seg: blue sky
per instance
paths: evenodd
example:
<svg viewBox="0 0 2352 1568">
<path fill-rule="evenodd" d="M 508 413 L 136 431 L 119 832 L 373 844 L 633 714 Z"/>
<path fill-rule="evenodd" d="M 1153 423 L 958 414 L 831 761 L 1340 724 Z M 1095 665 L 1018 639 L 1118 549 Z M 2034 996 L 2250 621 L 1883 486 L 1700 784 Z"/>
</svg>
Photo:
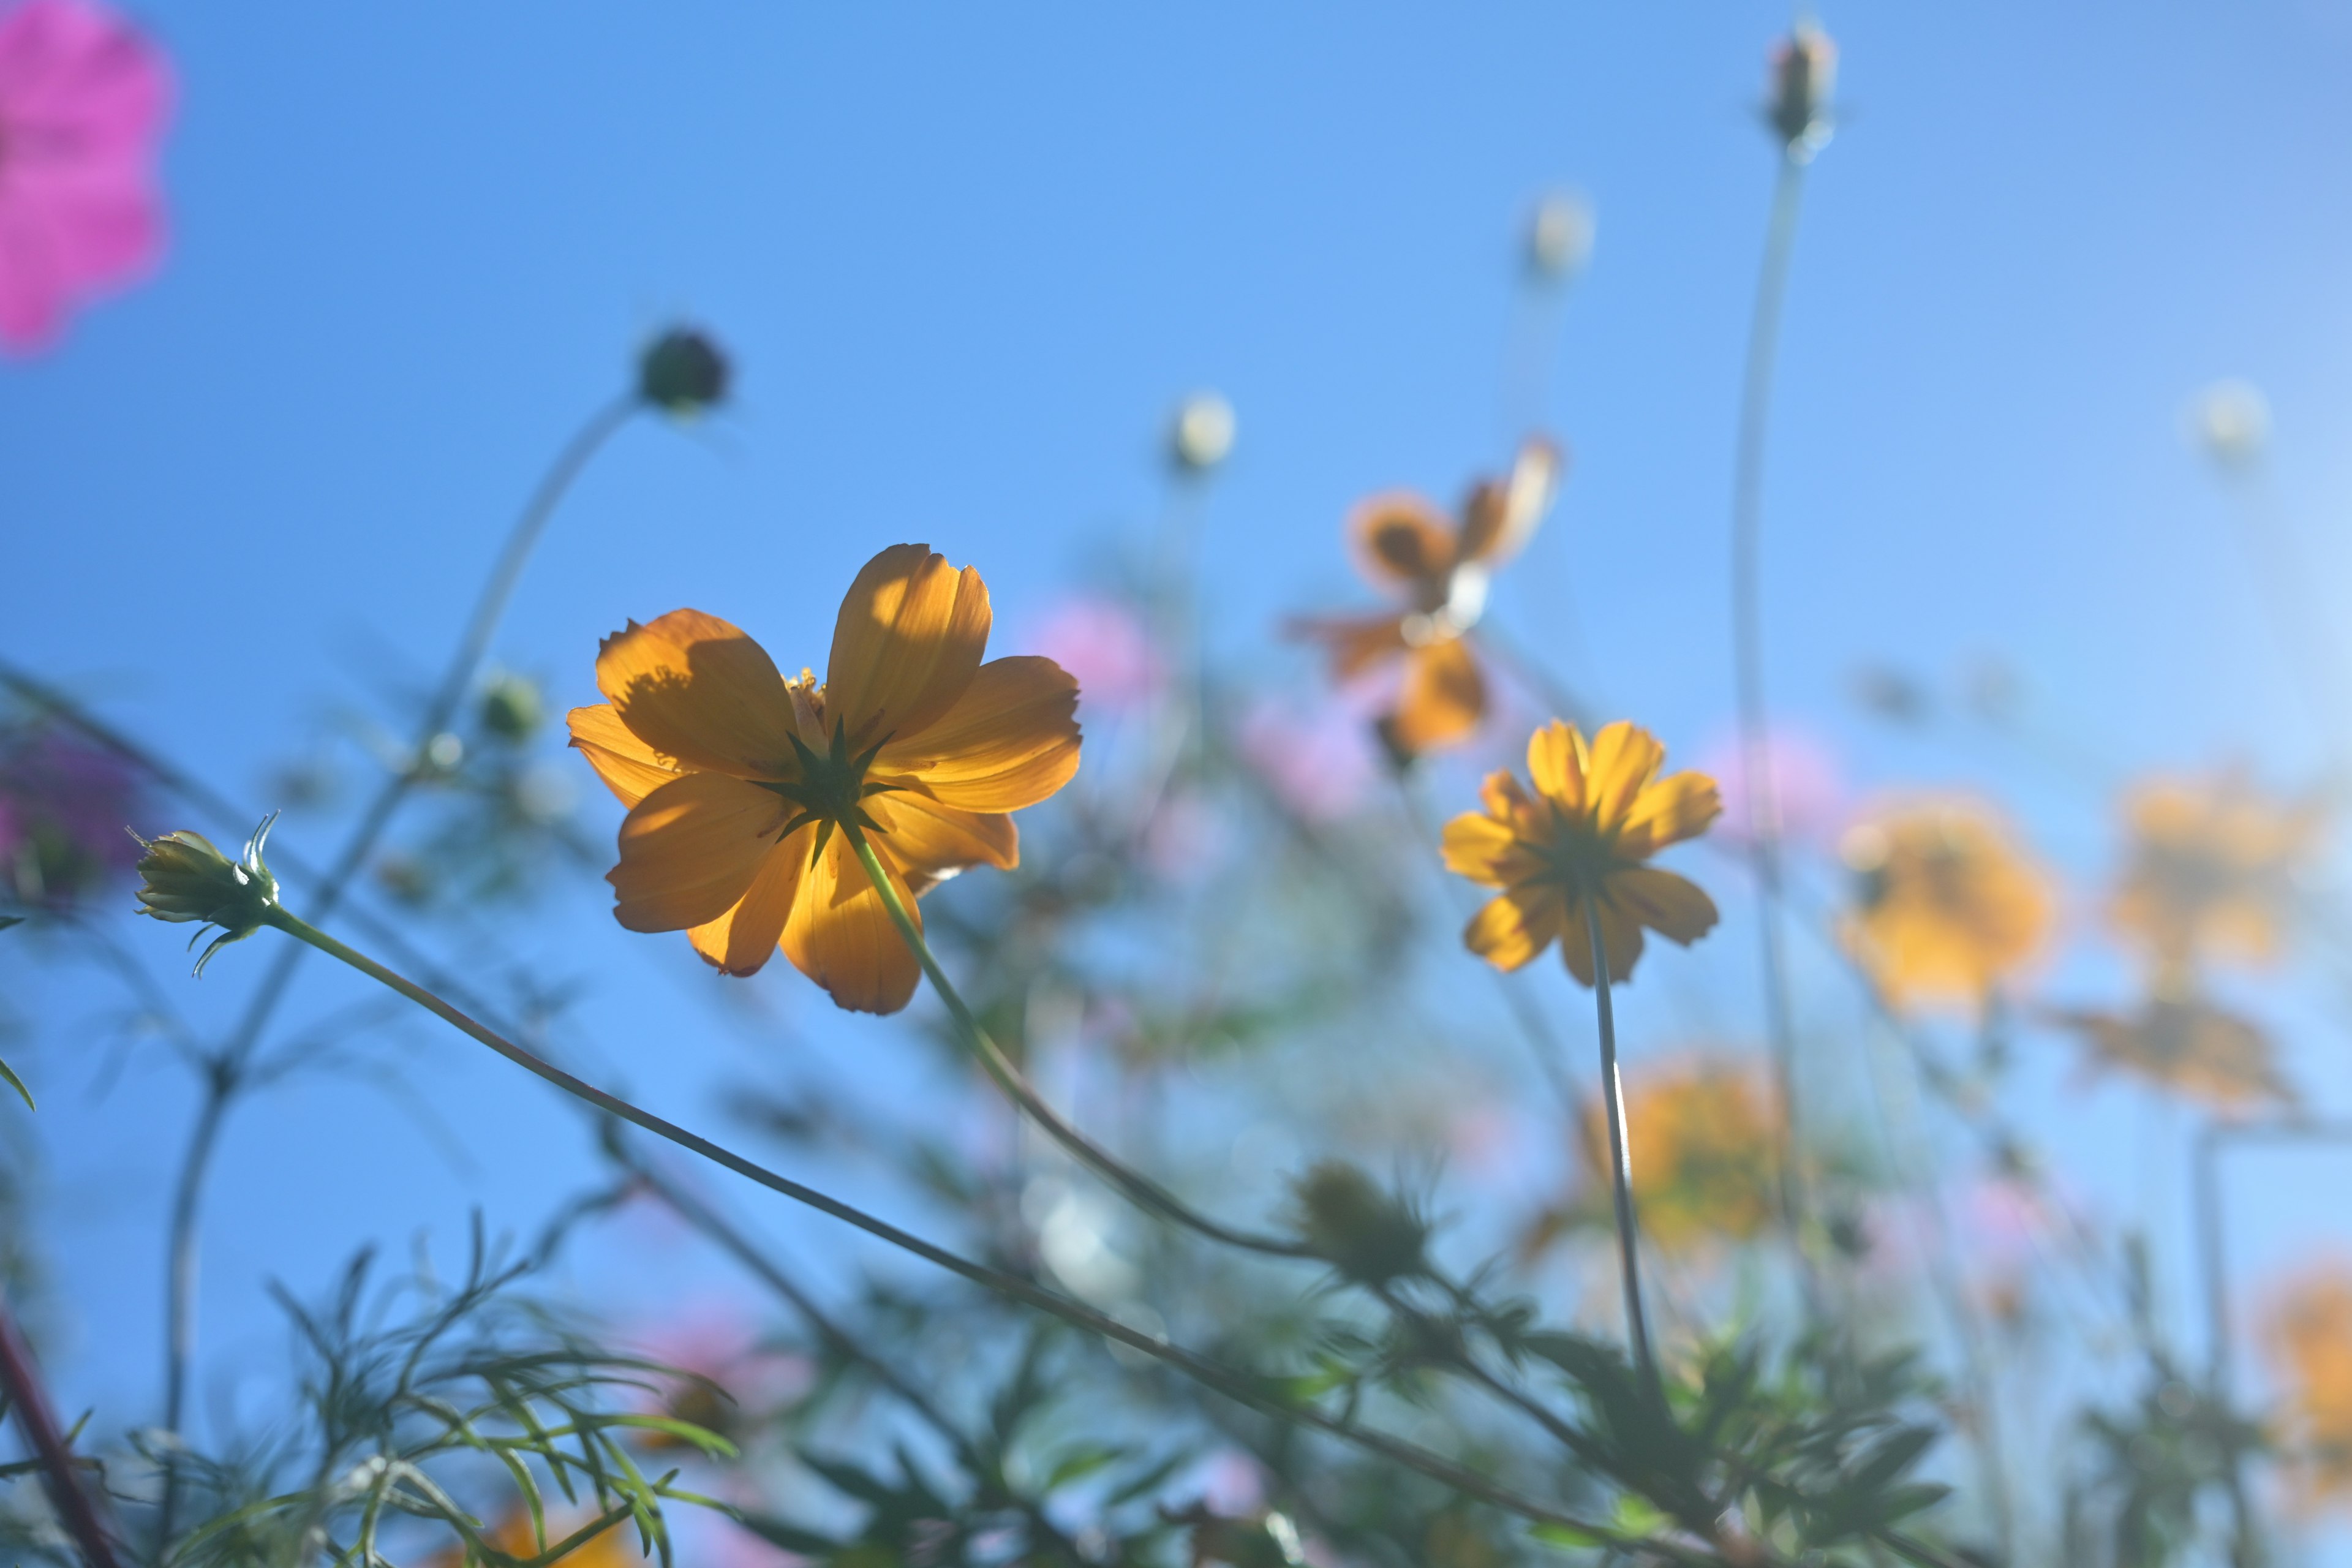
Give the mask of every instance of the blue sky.
<svg viewBox="0 0 2352 1568">
<path fill-rule="evenodd" d="M 1543 188 L 1580 186 L 1598 207 L 1599 248 L 1561 316 L 1547 419 L 1576 451 L 1562 508 L 1496 603 L 1524 638 L 1685 750 L 1719 737 L 1730 710 L 1723 546 L 1738 363 L 1773 162 L 1751 113 L 1783 11 L 1769 4 L 930 8 L 690 4 L 301 8 L 163 1 L 138 11 L 176 59 L 184 103 L 166 161 L 176 239 L 155 282 L 89 312 L 48 358 L 0 366 L 0 512 L 12 605 L 0 643 L 224 784 L 260 799 L 265 767 L 336 701 L 437 666 L 504 522 L 553 445 L 616 384 L 636 342 L 677 316 L 708 323 L 741 365 L 736 407 L 692 431 L 633 426 L 579 487 L 513 605 L 499 656 L 584 700 L 599 635 L 686 603 L 730 616 L 792 661 L 819 658 L 842 584 L 880 544 L 914 537 L 982 564 L 1009 631 L 1138 535 L 1160 502 L 1156 441 L 1178 396 L 1213 384 L 1240 410 L 1240 443 L 1207 515 L 1204 553 L 1219 649 L 1303 684 L 1308 663 L 1272 635 L 1282 613 L 1357 595 L 1335 540 L 1353 498 L 1401 483 L 1448 496 L 1517 437 L 1501 401 L 1521 220 Z M 1789 313 L 1767 502 L 1769 640 L 1777 706 L 1839 746 L 1858 780 L 1997 783 L 2054 859 L 2094 878 L 2112 847 L 2106 801 L 1979 737 L 1889 737 L 1847 700 L 1856 665 L 1888 658 L 1942 681 L 1990 655 L 2023 672 L 2036 718 L 2118 763 L 2197 765 L 2242 755 L 2284 784 L 2307 782 L 2320 754 L 2210 478 L 2179 437 L 2188 396 L 2221 374 L 2251 376 L 2277 411 L 2276 486 L 2321 605 L 2346 588 L 2352 347 L 2352 5 L 2242 4 L 1837 7 L 1847 124 L 1811 173 Z M 473 1152 L 470 1171 L 435 1162 L 411 1122 L 356 1084 L 294 1089 L 249 1109 L 221 1172 L 205 1293 L 208 1345 L 274 1344 L 261 1279 L 320 1280 L 358 1237 L 455 1236 L 470 1203 L 521 1226 L 586 1166 L 567 1115 L 420 1030 L 414 1073 Z M 97 1096 L 67 1026 L 32 1046 L 70 1396 L 136 1405 L 153 1378 L 159 1181 L 184 1133 L 190 1085 L 158 1058 Z M 613 1068 L 685 1118 L 757 1062 L 720 1030 L 640 1047 L 700 972 L 578 908 L 518 939 L 537 963 L 594 977 Z M 23 979 L 49 1018 L 88 1024 L 103 1000 L 70 977 Z M 846 1035 L 780 973 L 759 994 L 832 1042 Z M 2309 1080 L 2346 1090 L 2340 1037 L 2295 1045 Z M 2255 1248 L 2284 1258 L 2313 1233 L 2283 1219 Z M 224 1014 L 242 992 L 209 982 L 190 1006 Z M 308 1006 L 346 994 L 314 973 Z"/>
</svg>

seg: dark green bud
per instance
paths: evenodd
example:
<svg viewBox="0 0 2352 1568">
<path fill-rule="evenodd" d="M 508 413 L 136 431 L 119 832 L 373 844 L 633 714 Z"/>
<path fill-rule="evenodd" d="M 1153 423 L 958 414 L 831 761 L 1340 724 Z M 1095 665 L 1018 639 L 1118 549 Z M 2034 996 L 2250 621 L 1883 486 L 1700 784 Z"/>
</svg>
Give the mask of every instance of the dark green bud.
<svg viewBox="0 0 2352 1568">
<path fill-rule="evenodd" d="M 137 837 L 143 852 L 135 868 L 142 880 L 136 893 L 142 913 L 173 923 L 197 922 L 221 931 L 194 965 L 198 976 L 219 948 L 247 937 L 270 921 L 278 901 L 278 884 L 263 861 L 263 850 L 277 813 L 262 820 L 240 860 L 231 860 L 201 835 L 183 829 L 149 840 Z M 205 934 L 200 928 L 189 943 Z"/>
<path fill-rule="evenodd" d="M 691 416 L 726 400 L 730 381 L 730 367 L 724 355 L 708 337 L 693 329 L 676 328 L 663 334 L 644 353 L 639 363 L 639 395 L 644 402 L 675 415 Z"/>
<path fill-rule="evenodd" d="M 488 682 L 481 697 L 480 718 L 485 729 L 504 739 L 517 742 L 527 738 L 538 729 L 545 715 L 545 704 L 536 682 L 514 674 L 499 674 Z"/>
<path fill-rule="evenodd" d="M 1424 1268 L 1423 1250 L 1429 1232 L 1428 1225 L 1402 1202 L 1380 1188 L 1362 1170 L 1343 1160 L 1327 1160 L 1317 1164 L 1294 1184 L 1298 1235 L 1311 1252 L 1356 1283 L 1377 1287 Z"/>
</svg>

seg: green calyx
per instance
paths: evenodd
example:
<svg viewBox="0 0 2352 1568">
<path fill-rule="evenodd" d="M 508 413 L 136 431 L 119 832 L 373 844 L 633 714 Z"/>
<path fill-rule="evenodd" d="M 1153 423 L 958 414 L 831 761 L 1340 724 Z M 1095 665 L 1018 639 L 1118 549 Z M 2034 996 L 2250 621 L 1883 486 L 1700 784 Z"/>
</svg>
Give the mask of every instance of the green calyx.
<svg viewBox="0 0 2352 1568">
<path fill-rule="evenodd" d="M 278 912 L 278 884 L 262 858 L 275 813 L 262 821 L 238 860 L 230 859 L 201 835 L 183 829 L 149 840 L 132 835 L 143 850 L 136 868 L 142 880 L 137 893 L 141 912 L 162 921 L 219 928 L 222 933 L 208 945 L 194 965 L 198 976 L 219 948 L 247 937 L 263 925 L 272 923 Z M 200 928 L 189 945 L 205 933 Z"/>
<path fill-rule="evenodd" d="M 761 781 L 761 785 L 802 808 L 777 834 L 780 841 L 806 826 L 815 824 L 817 830 L 812 850 L 811 864 L 822 854 L 836 827 L 856 834 L 884 831 L 863 807 L 866 798 L 903 787 L 893 784 L 866 782 L 866 774 L 888 736 L 855 756 L 850 753 L 843 722 L 836 719 L 826 752 L 820 753 L 794 734 L 789 737 L 803 772 L 798 781 Z"/>
</svg>

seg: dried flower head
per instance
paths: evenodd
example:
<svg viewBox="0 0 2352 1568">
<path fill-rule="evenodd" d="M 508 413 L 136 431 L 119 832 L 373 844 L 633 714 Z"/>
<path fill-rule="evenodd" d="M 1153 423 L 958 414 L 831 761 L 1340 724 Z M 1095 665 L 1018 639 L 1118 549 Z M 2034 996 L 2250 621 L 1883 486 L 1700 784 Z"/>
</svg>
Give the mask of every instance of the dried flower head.
<svg viewBox="0 0 2352 1568">
<path fill-rule="evenodd" d="M 1773 1222 L 1779 1116 L 1776 1101 L 1752 1064 L 1733 1058 L 1702 1057 L 1657 1065 L 1633 1075 L 1624 1086 L 1629 1146 L 1633 1152 L 1633 1189 L 1644 1237 L 1664 1248 L 1677 1249 L 1710 1242 L 1748 1240 L 1762 1233 Z M 1601 1215 L 1607 1216 L 1609 1149 L 1603 1108 L 1596 1100 L 1584 1112 L 1580 1148 L 1591 1192 L 1601 1194 Z"/>
<path fill-rule="evenodd" d="M 1221 465 L 1230 454 L 1237 431 L 1236 417 L 1232 404 L 1214 391 L 1202 391 L 1185 399 L 1178 408 L 1170 433 L 1171 449 L 1178 464 L 1186 469 L 1203 473 Z"/>
<path fill-rule="evenodd" d="M 1800 22 L 1773 47 L 1767 121 L 1792 160 L 1807 162 L 1827 144 L 1834 129 L 1830 106 L 1834 89 L 1838 51 L 1829 35 L 1810 19 Z"/>
<path fill-rule="evenodd" d="M 730 364 L 713 341 L 698 330 L 680 327 L 667 331 L 644 351 L 638 364 L 638 394 L 644 403 L 677 416 L 693 416 L 726 400 L 730 382 Z"/>
<path fill-rule="evenodd" d="M 1320 1161 L 1294 1184 L 1297 1229 L 1310 1251 L 1354 1282 L 1376 1287 L 1421 1269 L 1430 1226 L 1399 1197 L 1381 1189 L 1360 1168 L 1341 1159 Z"/>
<path fill-rule="evenodd" d="M 2325 822 L 2317 805 L 2280 802 L 2263 795 L 2242 775 L 2232 773 L 2208 780 L 2158 779 L 2137 787 L 2126 801 L 2125 812 L 2131 839 L 2126 866 L 2106 911 L 2112 929 L 2164 964 L 2179 964 L 2224 957 L 2259 963 L 2276 958 L 2293 911 L 2295 877 L 2318 850 Z"/>
<path fill-rule="evenodd" d="M 263 860 L 266 843 L 277 814 L 263 818 L 239 860 L 230 860 L 204 837 L 187 829 L 168 833 L 154 840 L 137 838 L 142 853 L 135 868 L 142 880 L 137 893 L 141 912 L 173 923 L 199 922 L 201 928 L 190 940 L 191 948 L 205 927 L 218 927 L 222 933 L 208 945 L 194 967 L 199 976 L 213 955 L 224 946 L 244 939 L 270 921 L 278 900 L 278 885 Z"/>
<path fill-rule="evenodd" d="M 630 811 L 619 832 L 615 919 L 633 931 L 687 931 L 697 951 L 726 974 L 755 973 L 778 947 L 845 1009 L 894 1013 L 910 999 L 919 973 L 848 840 L 866 834 L 919 923 L 914 895 L 970 865 L 1017 866 L 1019 836 L 1009 814 L 1048 798 L 1075 774 L 1080 755 L 1076 683 L 1051 660 L 1026 656 L 981 662 L 992 619 L 986 588 L 975 568 L 954 569 L 925 545 L 900 544 L 874 556 L 853 584 L 837 616 L 827 680 L 784 678 L 761 647 L 725 620 L 681 609 L 604 640 L 596 678 L 609 702 L 571 711 L 572 742 Z"/>
<path fill-rule="evenodd" d="M 2000 983 L 2039 955 L 2051 929 L 2053 900 L 2048 877 L 2020 852 L 2000 819 L 1986 806 L 1969 801 L 1928 801 L 1887 811 L 1850 829 L 1841 844 L 1842 856 L 1853 877 L 1853 902 L 1840 929 L 1850 951 L 1895 1005 L 1931 1000 L 1981 1005 Z"/>
<path fill-rule="evenodd" d="M 1373 584 L 1402 598 L 1403 609 L 1363 616 L 1301 618 L 1291 623 L 1289 631 L 1326 646 L 1333 679 L 1345 683 L 1400 662 L 1403 667 L 1402 689 L 1382 732 L 1402 755 L 1414 755 L 1466 740 L 1487 711 L 1486 681 L 1465 637 L 1483 616 L 1493 572 L 1525 547 L 1550 506 L 1563 459 L 1559 447 L 1540 437 L 1524 443 L 1507 477 L 1474 486 L 1455 523 L 1421 496 L 1400 491 L 1374 497 L 1355 509 L 1349 524 L 1362 573 Z"/>
<path fill-rule="evenodd" d="M 2284 1395 L 2288 1470 L 2296 1498 L 2305 1508 L 2352 1501 L 2352 1268 L 2338 1259 L 2308 1268 L 2278 1292 L 2264 1317 L 2263 1338 Z"/>
<path fill-rule="evenodd" d="M 1644 863 L 1660 849 L 1703 833 L 1722 809 L 1714 781 L 1694 771 L 1659 777 L 1664 749 L 1649 732 L 1622 720 L 1601 730 L 1589 745 L 1577 729 L 1557 719 L 1533 734 L 1527 752 L 1532 795 L 1507 770 L 1489 774 L 1482 789 L 1483 810 L 1457 816 L 1445 826 L 1442 852 L 1450 871 L 1503 891 L 1475 916 L 1465 932 L 1465 946 L 1500 969 L 1519 969 L 1558 939 L 1568 970 L 1587 986 L 1595 983 L 1587 905 L 1599 916 L 1612 981 L 1627 981 L 1644 946 L 1644 927 L 1685 946 L 1711 930 L 1719 916 L 1709 896 L 1685 878 Z"/>
</svg>

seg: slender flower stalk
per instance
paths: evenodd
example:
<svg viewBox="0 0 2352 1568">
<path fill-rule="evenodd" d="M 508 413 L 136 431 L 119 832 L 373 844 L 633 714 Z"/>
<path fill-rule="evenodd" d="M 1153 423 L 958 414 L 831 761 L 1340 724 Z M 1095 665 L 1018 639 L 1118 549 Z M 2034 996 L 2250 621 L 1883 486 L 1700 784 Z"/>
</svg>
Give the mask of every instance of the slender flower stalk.
<svg viewBox="0 0 2352 1568">
<path fill-rule="evenodd" d="M 1663 1388 L 1648 1331 L 1640 1277 L 1637 1228 L 1632 1192 L 1632 1164 L 1622 1088 L 1616 1045 L 1609 962 L 1601 911 L 1594 895 L 1588 888 L 1583 896 L 1584 920 L 1591 942 L 1604 1109 L 1608 1125 L 1612 1192 L 1628 1337 L 1635 1363 L 1655 1397 L 1664 1405 Z"/>
<path fill-rule="evenodd" d="M 1199 1213 L 1158 1183 L 1129 1167 L 1072 1126 L 1047 1104 L 984 1031 L 943 970 L 864 832 L 853 827 L 844 830 L 904 942 L 950 1013 L 961 1043 L 1009 1098 L 1071 1154 L 1139 1207 L 1222 1243 L 1262 1254 L 1290 1258 L 1314 1257 L 1310 1249 L 1299 1242 L 1231 1227 Z"/>
<path fill-rule="evenodd" d="M 554 1087 L 761 1185 L 855 1227 L 992 1292 L 1153 1358 L 1226 1397 L 1280 1420 L 1327 1433 L 1444 1483 L 1470 1497 L 1534 1522 L 1554 1525 L 1628 1551 L 1635 1547 L 1690 1563 L 1707 1560 L 1652 1539 L 1642 1540 L 1528 1499 L 1466 1467 L 1416 1445 L 1287 1399 L 1275 1382 L 1200 1355 L 1018 1276 L 974 1262 L 778 1173 L 588 1083 L 516 1044 L 428 991 L 278 906 L 274 906 L 266 922 L 378 982 Z"/>
<path fill-rule="evenodd" d="M 118 1561 L 92 1500 L 77 1477 L 67 1437 L 60 1426 L 19 1329 L 4 1296 L 0 1296 L 0 1389 L 38 1460 L 54 1509 L 90 1568 L 115 1568 Z"/>
</svg>

